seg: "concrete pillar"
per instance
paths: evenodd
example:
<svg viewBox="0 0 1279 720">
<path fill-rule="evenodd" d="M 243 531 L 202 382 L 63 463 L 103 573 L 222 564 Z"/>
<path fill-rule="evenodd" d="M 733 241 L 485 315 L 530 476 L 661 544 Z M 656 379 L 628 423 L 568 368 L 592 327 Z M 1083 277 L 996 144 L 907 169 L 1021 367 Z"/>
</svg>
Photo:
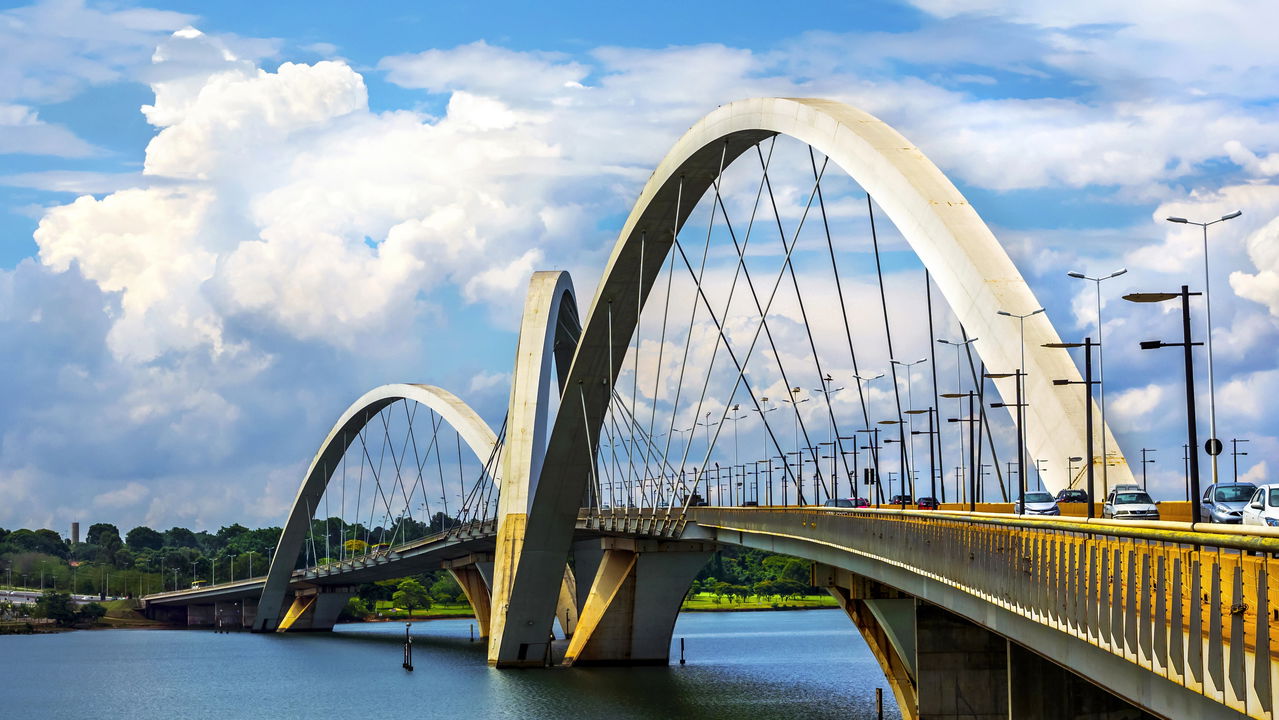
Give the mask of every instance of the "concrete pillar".
<svg viewBox="0 0 1279 720">
<path fill-rule="evenodd" d="M 572 568 L 566 564 L 557 604 L 556 621 L 560 626 L 565 639 L 571 639 L 579 622 L 579 606 L 577 602 L 577 585 L 575 575 Z"/>
<path fill-rule="evenodd" d="M 192 604 L 186 606 L 187 616 L 186 624 L 191 627 L 205 627 L 214 625 L 214 605 L 210 604 L 206 605 L 200 605 Z"/>
<path fill-rule="evenodd" d="M 942 608 L 919 601 L 916 610 L 916 684 L 918 696 L 918 719 L 923 720 L 957 719 L 972 720 L 1008 720 L 1009 657 L 1007 641 L 1002 637 Z"/>
<path fill-rule="evenodd" d="M 241 600 L 232 600 L 228 601 L 217 601 L 214 605 L 214 624 L 216 628 L 228 629 L 239 628 L 242 623 L 242 617 Z"/>
<path fill-rule="evenodd" d="M 491 600 L 488 586 L 485 582 L 479 569 L 474 565 L 458 567 L 448 567 L 449 571 L 464 593 L 474 612 L 479 630 L 479 638 L 489 638 L 491 611 Z"/>
<path fill-rule="evenodd" d="M 347 586 L 321 586 L 302 589 L 295 592 L 290 611 L 286 613 L 285 620 L 292 616 L 295 609 L 299 611 L 297 615 L 286 627 L 283 620 L 277 632 L 331 631 L 342 609 L 355 592 L 355 588 Z"/>
<path fill-rule="evenodd" d="M 245 628 L 251 628 L 256 617 L 258 605 L 258 599 L 254 597 L 247 597 L 243 599 L 241 610 L 241 625 Z"/>
<path fill-rule="evenodd" d="M 692 580 L 710 558 L 715 546 L 701 543 L 643 541 L 605 538 L 602 542 L 602 557 L 564 660 L 566 665 L 581 664 L 635 665 L 668 663 L 672 632 L 683 599 Z"/>
<path fill-rule="evenodd" d="M 1156 720 L 1156 716 L 1149 714 L 1054 663 L 1023 647 L 1010 643 L 1008 648 L 1009 704 L 1009 717 L 1021 720 Z"/>
</svg>

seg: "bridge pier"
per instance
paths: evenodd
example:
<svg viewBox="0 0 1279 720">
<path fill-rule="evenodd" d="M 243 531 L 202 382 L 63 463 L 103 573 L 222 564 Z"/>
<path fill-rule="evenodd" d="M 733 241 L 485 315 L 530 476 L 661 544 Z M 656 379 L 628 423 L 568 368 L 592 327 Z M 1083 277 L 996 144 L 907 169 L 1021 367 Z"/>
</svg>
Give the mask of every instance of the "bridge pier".
<svg viewBox="0 0 1279 720">
<path fill-rule="evenodd" d="M 444 566 L 461 588 L 475 614 L 480 639 L 486 639 L 490 636 L 491 606 L 491 595 L 490 588 L 492 561 L 491 556 L 472 556 L 444 562 Z M 489 569 L 487 575 L 481 567 L 486 564 Z"/>
<path fill-rule="evenodd" d="M 849 615 L 878 661 L 895 696 L 903 717 L 912 720 L 1152 720 L 1156 717 L 1027 648 L 950 611 L 844 569 L 818 563 L 813 566 L 812 585 L 826 587 Z"/>
<path fill-rule="evenodd" d="M 214 604 L 190 604 L 186 606 L 186 625 L 189 627 L 205 627 L 214 625 L 214 614 L 215 608 Z"/>
<path fill-rule="evenodd" d="M 214 605 L 214 627 L 221 629 L 240 628 L 243 623 L 242 600 L 233 600 L 231 601 L 217 601 Z"/>
<path fill-rule="evenodd" d="M 301 588 L 294 591 L 291 604 L 275 632 L 331 631 L 341 611 L 355 591 L 355 587 L 339 586 L 319 586 L 308 588 Z"/>
<path fill-rule="evenodd" d="M 584 664 L 629 665 L 668 663 L 671 637 L 678 612 L 691 581 L 710 558 L 714 545 L 697 542 L 667 542 L 606 538 L 600 541 L 601 552 L 595 573 L 564 659 L 564 665 Z M 586 552 L 578 560 L 579 574 L 588 570 L 595 553 Z"/>
</svg>

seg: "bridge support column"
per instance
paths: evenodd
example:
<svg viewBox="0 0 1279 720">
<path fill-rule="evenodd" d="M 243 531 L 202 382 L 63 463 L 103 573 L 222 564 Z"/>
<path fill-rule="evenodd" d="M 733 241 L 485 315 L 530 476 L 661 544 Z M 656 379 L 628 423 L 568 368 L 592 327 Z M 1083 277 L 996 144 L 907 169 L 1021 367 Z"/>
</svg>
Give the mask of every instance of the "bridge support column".
<svg viewBox="0 0 1279 720">
<path fill-rule="evenodd" d="M 446 562 L 446 568 L 461 588 L 473 610 L 479 630 L 479 638 L 484 639 L 489 637 L 489 633 L 491 614 L 491 598 L 489 588 L 477 564 L 455 565 Z"/>
<path fill-rule="evenodd" d="M 251 628 L 256 617 L 258 606 L 258 599 L 253 597 L 247 597 L 243 599 L 241 609 L 241 626 L 244 628 Z"/>
<path fill-rule="evenodd" d="M 624 665 L 669 663 L 671 637 L 676 617 L 691 581 L 710 558 L 715 546 L 703 543 L 640 541 L 609 538 L 601 540 L 603 552 L 563 664 L 607 664 Z"/>
<path fill-rule="evenodd" d="M 1009 720 L 1009 656 L 1007 639 L 939 607 L 921 601 L 916 608 L 916 651 L 918 699 L 918 719 L 925 720 L 952 718 L 970 720 Z"/>
<path fill-rule="evenodd" d="M 577 602 L 578 593 L 575 575 L 571 567 L 566 564 L 557 605 L 556 620 L 561 626 L 565 639 L 571 639 L 579 622 L 579 606 Z"/>
<path fill-rule="evenodd" d="M 292 604 L 277 628 L 276 632 L 331 631 L 342 609 L 355 591 L 354 587 L 336 586 L 338 587 L 322 586 L 310 588 L 299 589 L 294 592 Z"/>
<path fill-rule="evenodd" d="M 205 627 L 214 625 L 214 604 L 191 604 L 186 606 L 186 624 L 190 627 Z"/>
<path fill-rule="evenodd" d="M 1149 714 L 1064 668 L 1015 643 L 1009 643 L 1008 652 L 1009 684 L 1009 717 L 1030 720 L 1156 720 L 1156 716 Z"/>
<path fill-rule="evenodd" d="M 217 601 L 214 605 L 214 626 L 220 629 L 224 629 L 239 628 L 242 624 L 242 600 L 233 600 L 231 601 Z"/>
</svg>

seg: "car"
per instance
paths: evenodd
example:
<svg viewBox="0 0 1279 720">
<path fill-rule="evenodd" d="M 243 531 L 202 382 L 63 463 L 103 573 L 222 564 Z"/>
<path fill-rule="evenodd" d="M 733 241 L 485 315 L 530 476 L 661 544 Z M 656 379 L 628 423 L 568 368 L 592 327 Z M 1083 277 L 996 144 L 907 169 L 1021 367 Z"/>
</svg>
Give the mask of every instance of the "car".
<svg viewBox="0 0 1279 720">
<path fill-rule="evenodd" d="M 1279 484 L 1273 483 L 1258 486 L 1243 509 L 1241 517 L 1241 524 L 1251 526 L 1260 526 L 1279 527 Z"/>
<path fill-rule="evenodd" d="M 1253 483 L 1228 482 L 1211 484 L 1207 487 L 1200 501 L 1201 507 L 1201 515 L 1207 522 L 1236 524 L 1241 522 L 1244 507 L 1250 502 L 1257 488 Z"/>
<path fill-rule="evenodd" d="M 914 504 L 912 497 L 910 495 L 902 494 L 898 494 L 891 497 L 888 503 L 890 505 L 909 505 Z"/>
<path fill-rule="evenodd" d="M 1057 494 L 1056 499 L 1057 503 L 1084 503 L 1088 502 L 1088 492 L 1082 489 L 1062 489 Z"/>
<path fill-rule="evenodd" d="M 1025 492 L 1025 507 L 1023 511 L 1020 501 L 1014 504 L 1014 510 L 1015 514 L 1056 516 L 1061 514 L 1058 502 L 1050 493 L 1042 491 Z"/>
<path fill-rule="evenodd" d="M 741 503 L 741 507 L 758 507 L 758 501 L 754 500 L 748 500 Z"/>
<path fill-rule="evenodd" d="M 1160 520 L 1160 514 L 1157 506 L 1146 491 L 1133 484 L 1116 485 L 1107 497 L 1104 505 L 1102 514 L 1103 518 L 1122 520 Z"/>
<path fill-rule="evenodd" d="M 934 510 L 939 508 L 940 503 L 935 497 L 920 497 L 917 502 L 917 508 L 921 510 Z"/>
<path fill-rule="evenodd" d="M 827 500 L 823 503 L 823 507 L 834 508 L 851 508 L 855 507 L 853 498 L 833 498 Z"/>
</svg>

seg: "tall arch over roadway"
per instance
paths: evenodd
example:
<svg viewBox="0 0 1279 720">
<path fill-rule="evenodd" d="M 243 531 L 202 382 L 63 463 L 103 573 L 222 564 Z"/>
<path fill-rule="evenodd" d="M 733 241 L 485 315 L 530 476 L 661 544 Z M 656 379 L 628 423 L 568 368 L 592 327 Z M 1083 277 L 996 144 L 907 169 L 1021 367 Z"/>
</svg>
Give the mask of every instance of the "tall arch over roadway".
<svg viewBox="0 0 1279 720">
<path fill-rule="evenodd" d="M 1010 371 L 1021 363 L 1018 325 L 996 311 L 1025 312 L 1040 305 L 999 242 L 964 197 L 936 166 L 896 130 L 869 114 L 839 102 L 817 99 L 754 98 L 723 105 L 688 130 L 651 175 L 620 234 L 584 323 L 538 482 L 531 490 L 523 551 L 526 561 L 537 556 L 545 568 L 522 568 L 510 590 L 511 607 L 504 609 L 507 631 L 489 660 L 501 665 L 529 664 L 513 648 L 545 642 L 554 610 L 556 582 L 571 540 L 572 522 L 590 472 L 592 453 L 619 369 L 609 359 L 609 347 L 627 347 L 639 313 L 673 244 L 672 239 L 721 170 L 757 143 L 778 134 L 790 135 L 824 153 L 873 197 L 931 273 L 941 293 L 969 334 L 980 338 L 974 347 L 991 370 Z M 1061 340 L 1044 313 L 1025 322 L 1028 454 L 1032 457 L 1062 458 L 1083 453 L 1085 401 L 1079 391 L 1053 388 L 1052 379 L 1079 379 L 1078 370 L 1065 350 L 1040 347 Z M 1124 463 L 1110 470 L 1115 482 L 1129 481 L 1132 471 Z M 995 381 L 1004 398 L 1015 395 L 1012 379 Z M 1046 477 L 1046 485 L 1054 489 L 1064 484 L 1059 468 Z"/>
<path fill-rule="evenodd" d="M 255 632 L 271 631 L 278 626 L 293 569 L 307 535 L 313 509 L 318 506 L 334 468 L 338 467 L 342 457 L 361 429 L 385 407 L 399 400 L 413 400 L 433 410 L 458 432 L 471 451 L 483 462 L 490 456 L 497 442 L 494 432 L 466 403 L 448 391 L 434 386 L 417 384 L 388 384 L 373 389 L 350 405 L 331 430 L 311 462 L 288 516 L 270 565 L 253 626 Z"/>
</svg>

